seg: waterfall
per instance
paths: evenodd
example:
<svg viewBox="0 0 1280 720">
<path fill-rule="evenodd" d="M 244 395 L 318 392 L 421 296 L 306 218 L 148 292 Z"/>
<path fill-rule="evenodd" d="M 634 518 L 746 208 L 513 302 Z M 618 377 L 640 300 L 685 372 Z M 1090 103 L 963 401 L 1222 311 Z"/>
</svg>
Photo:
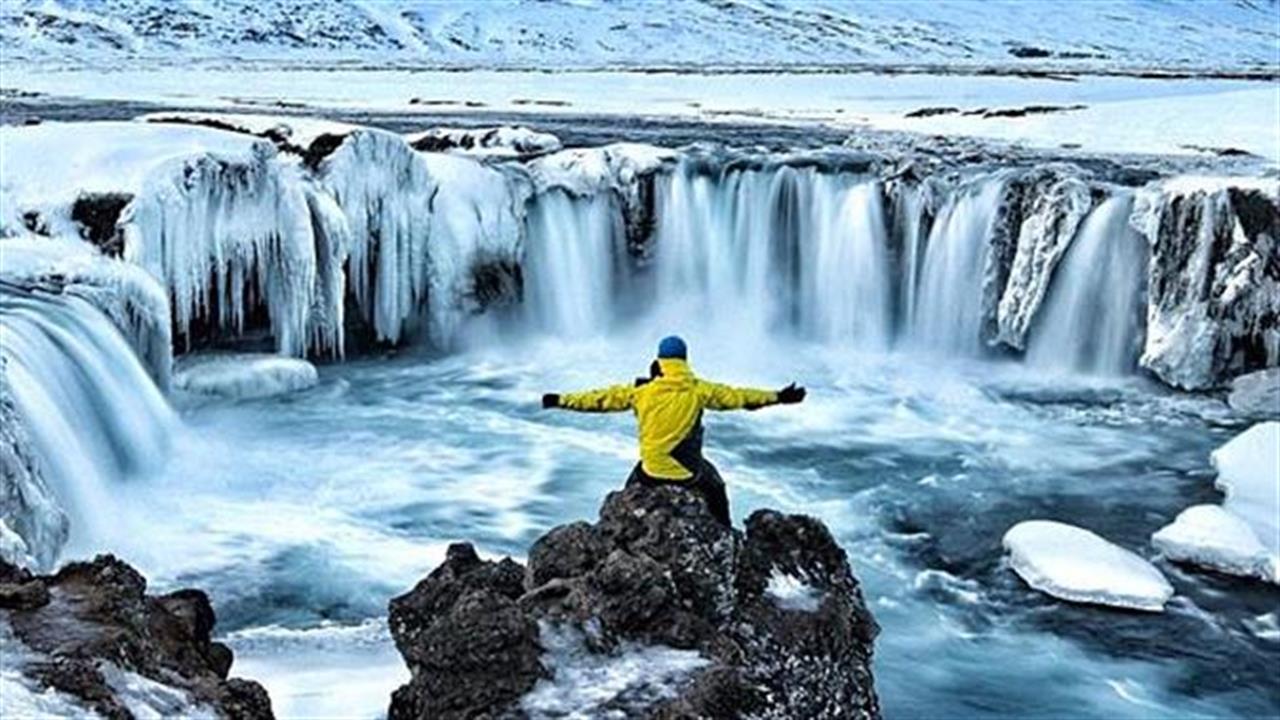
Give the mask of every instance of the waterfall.
<svg viewBox="0 0 1280 720">
<path fill-rule="evenodd" d="M 982 289 L 985 259 L 1003 185 L 1002 178 L 984 178 L 957 189 L 944 204 L 928 236 L 917 294 L 906 305 L 913 309 L 909 321 L 912 341 L 916 346 L 971 355 L 979 350 L 982 318 Z"/>
<path fill-rule="evenodd" d="M 70 519 L 72 546 L 84 546 L 113 529 L 111 485 L 158 467 L 166 457 L 176 417 L 120 332 L 103 313 L 81 297 L 7 285 L 0 286 L 0 321 L 4 327 L 0 349 L 18 412 L 27 429 L 46 478 Z"/>
<path fill-rule="evenodd" d="M 671 314 L 734 326 L 746 333 L 763 333 L 786 329 L 809 338 L 830 342 L 851 342 L 870 347 L 884 347 L 889 341 L 891 282 L 888 267 L 886 229 L 879 183 L 856 174 L 824 172 L 812 167 L 740 170 L 712 174 L 684 163 L 660 182 L 656 198 L 658 220 L 655 235 L 657 301 Z"/>
<path fill-rule="evenodd" d="M 533 326 L 548 333 L 582 337 L 605 332 L 610 329 L 621 286 L 627 273 L 624 268 L 626 235 L 623 219 L 612 197 L 606 193 L 576 198 L 563 190 L 554 188 L 530 200 L 525 228 L 528 240 L 526 260 L 526 311 Z"/>
<path fill-rule="evenodd" d="M 1093 210 L 1084 222 L 1055 277 L 1026 353 L 1028 362 L 1037 366 L 1102 374 L 1122 374 L 1132 371 L 1136 364 L 1142 319 L 1144 269 L 1148 263 L 1146 245 L 1129 224 L 1133 201 L 1132 195 L 1127 193 L 1109 198 Z"/>
</svg>

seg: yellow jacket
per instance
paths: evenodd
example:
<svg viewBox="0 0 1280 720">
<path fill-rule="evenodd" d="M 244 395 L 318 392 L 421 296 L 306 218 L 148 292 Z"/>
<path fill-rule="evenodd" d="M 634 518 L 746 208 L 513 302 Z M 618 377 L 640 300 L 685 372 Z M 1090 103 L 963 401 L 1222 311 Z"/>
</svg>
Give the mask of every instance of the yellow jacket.
<svg viewBox="0 0 1280 720">
<path fill-rule="evenodd" d="M 581 412 L 614 412 L 633 410 L 637 418 L 640 456 L 643 471 L 652 477 L 670 480 L 684 480 L 692 477 L 701 461 L 702 429 L 701 420 L 703 409 L 718 410 L 754 409 L 778 403 L 776 391 L 732 387 L 698 379 L 685 360 L 666 358 L 659 360 L 662 375 L 647 382 L 617 385 L 598 390 L 567 394 L 560 396 L 560 407 Z"/>
</svg>

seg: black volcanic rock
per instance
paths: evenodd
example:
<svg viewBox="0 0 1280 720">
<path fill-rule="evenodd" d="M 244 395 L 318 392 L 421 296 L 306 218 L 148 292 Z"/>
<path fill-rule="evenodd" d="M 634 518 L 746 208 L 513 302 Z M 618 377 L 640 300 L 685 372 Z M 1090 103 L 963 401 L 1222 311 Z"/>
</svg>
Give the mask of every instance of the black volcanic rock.
<svg viewBox="0 0 1280 720">
<path fill-rule="evenodd" d="M 146 595 L 146 581 L 133 567 L 110 555 L 100 555 L 92 561 L 69 563 L 54 574 L 41 577 L 0 561 L 0 618 L 31 653 L 19 670 L 40 686 L 71 694 L 99 713 L 110 718 L 134 717 L 113 689 L 106 674 L 117 669 L 133 672 L 187 694 L 193 702 L 207 705 L 224 717 L 256 720 L 273 718 L 268 693 L 256 682 L 228 677 L 232 662 L 232 650 L 211 638 L 216 616 L 204 592 L 187 589 L 160 596 Z"/>
<path fill-rule="evenodd" d="M 879 718 L 879 709 L 871 673 L 871 655 L 878 627 L 867 609 L 845 554 L 820 520 L 762 509 L 747 519 L 745 533 L 722 526 L 712 518 L 700 497 L 677 487 L 631 487 L 608 495 L 596 523 L 576 522 L 554 528 L 532 544 L 526 568 L 510 560 L 482 561 L 469 544 L 452 545 L 445 562 L 412 590 L 390 602 L 390 629 L 413 677 L 392 695 L 389 718 L 527 717 L 520 700 L 543 680 L 555 681 L 555 663 L 548 661 L 549 635 L 570 628 L 583 639 L 585 651 L 605 662 L 618 648 L 664 646 L 698 654 L 706 661 L 681 681 L 673 693 L 642 693 L 604 706 L 625 717 Z M 790 593 L 774 587 L 777 583 L 790 584 Z"/>
</svg>

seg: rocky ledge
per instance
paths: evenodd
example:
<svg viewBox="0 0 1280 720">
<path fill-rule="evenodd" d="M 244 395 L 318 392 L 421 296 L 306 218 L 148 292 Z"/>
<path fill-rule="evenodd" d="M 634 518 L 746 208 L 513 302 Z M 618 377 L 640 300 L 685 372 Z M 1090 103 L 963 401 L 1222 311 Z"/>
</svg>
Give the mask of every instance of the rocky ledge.
<svg viewBox="0 0 1280 720">
<path fill-rule="evenodd" d="M 533 544 L 525 567 L 509 558 L 496 562 L 481 559 L 469 543 L 450 546 L 445 562 L 411 590 L 390 602 L 390 627 L 397 647 L 411 671 L 411 680 L 393 693 L 389 719 L 487 717 L 588 716 L 642 717 L 879 718 L 871 670 L 873 640 L 879 629 L 866 606 L 846 556 L 820 520 L 762 509 L 749 517 L 742 533 L 716 523 L 700 498 L 679 488 L 633 488 L 609 494 L 595 524 L 580 522 L 555 527 Z"/>
<path fill-rule="evenodd" d="M 186 589 L 159 596 L 145 595 L 146 581 L 134 568 L 110 555 L 100 555 L 91 562 L 68 563 L 53 575 L 36 575 L 0 560 L 0 642 L 3 646 L 5 705 L 15 716 L 83 714 L 89 709 L 106 718 L 161 717 L 216 717 L 257 720 L 273 718 L 268 694 L 257 682 L 228 677 L 234 656 L 228 647 L 210 639 L 216 616 L 204 592 Z"/>
</svg>

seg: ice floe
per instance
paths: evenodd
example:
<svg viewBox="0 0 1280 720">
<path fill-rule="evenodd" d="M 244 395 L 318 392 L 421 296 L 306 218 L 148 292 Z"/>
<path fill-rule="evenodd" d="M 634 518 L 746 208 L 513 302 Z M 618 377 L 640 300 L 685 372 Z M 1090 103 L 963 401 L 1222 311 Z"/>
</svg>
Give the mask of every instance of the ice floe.
<svg viewBox="0 0 1280 720">
<path fill-rule="evenodd" d="M 1074 602 L 1107 605 L 1130 609 L 1160 612 L 1173 593 L 1173 589 L 1157 568 L 1141 557 L 1082 528 L 1054 521 L 1032 520 L 1018 523 L 1005 534 L 1003 544 L 1009 554 L 1010 565 L 1031 587 L 1058 598 Z"/>
<path fill-rule="evenodd" d="M 316 367 L 305 360 L 275 355 L 246 353 L 242 354 L 216 354 L 187 356 L 181 360 L 174 378 L 174 386 L 179 389 L 200 394 L 242 399 L 263 397 L 306 389 L 317 385 L 318 377 Z"/>
</svg>

